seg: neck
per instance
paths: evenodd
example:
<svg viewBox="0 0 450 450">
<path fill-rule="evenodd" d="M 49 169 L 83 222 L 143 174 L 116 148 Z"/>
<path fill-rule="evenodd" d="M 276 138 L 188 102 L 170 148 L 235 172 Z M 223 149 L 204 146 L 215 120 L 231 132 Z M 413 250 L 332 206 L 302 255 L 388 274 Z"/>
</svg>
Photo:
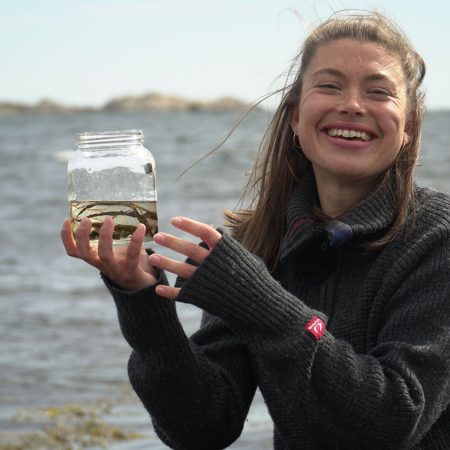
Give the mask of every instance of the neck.
<svg viewBox="0 0 450 450">
<path fill-rule="evenodd" d="M 374 180 L 366 181 L 346 180 L 342 180 L 334 178 L 326 179 L 322 176 L 316 176 L 317 189 L 320 203 L 320 207 L 324 214 L 331 218 L 337 218 L 356 205 L 370 190 L 374 184 Z"/>
</svg>

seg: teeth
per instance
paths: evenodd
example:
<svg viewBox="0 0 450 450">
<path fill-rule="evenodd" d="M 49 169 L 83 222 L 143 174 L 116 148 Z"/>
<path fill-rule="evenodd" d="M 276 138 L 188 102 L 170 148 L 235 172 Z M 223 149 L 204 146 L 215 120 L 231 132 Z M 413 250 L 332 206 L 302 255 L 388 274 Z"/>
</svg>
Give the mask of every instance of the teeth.
<svg viewBox="0 0 450 450">
<path fill-rule="evenodd" d="M 340 136 L 347 139 L 352 138 L 357 138 L 361 139 L 365 141 L 370 141 L 371 137 L 368 133 L 355 130 L 342 129 L 338 129 L 334 128 L 336 129 L 328 129 L 327 132 L 328 135 L 333 137 L 336 136 Z"/>
</svg>

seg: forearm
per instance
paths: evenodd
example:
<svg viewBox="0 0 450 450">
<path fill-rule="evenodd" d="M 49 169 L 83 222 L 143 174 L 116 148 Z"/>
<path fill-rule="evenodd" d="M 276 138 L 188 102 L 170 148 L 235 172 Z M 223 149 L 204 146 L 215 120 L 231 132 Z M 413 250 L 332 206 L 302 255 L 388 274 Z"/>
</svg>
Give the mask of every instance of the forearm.
<svg viewBox="0 0 450 450">
<path fill-rule="evenodd" d="M 308 307 L 296 297 L 284 289 L 268 272 L 261 260 L 247 251 L 231 237 L 224 236 L 220 244 L 202 264 L 191 279 L 187 280 L 177 300 L 195 305 L 212 314 L 221 318 L 252 348 L 261 346 L 261 340 L 273 342 L 279 340 L 282 344 L 291 337 L 298 339 L 298 332 L 315 314 L 325 320 L 325 316 L 321 313 Z M 316 347 L 308 338 L 304 344 L 312 348 Z M 307 332 L 302 335 L 307 336 Z"/>
<path fill-rule="evenodd" d="M 445 378 L 449 375 L 447 346 L 437 339 L 428 348 L 428 352 L 423 351 L 423 345 L 414 340 L 414 330 L 424 326 L 412 311 L 410 327 L 400 326 L 405 319 L 404 313 L 391 317 L 406 333 L 401 337 L 405 345 L 395 345 L 388 333 L 384 338 L 387 344 L 381 344 L 365 354 L 357 353 L 348 342 L 337 339 L 328 330 L 318 341 L 305 327 L 312 317 L 319 316 L 326 322 L 325 317 L 282 288 L 270 275 L 262 264 L 231 238 L 225 238 L 186 284 L 180 294 L 179 300 L 192 303 L 222 318 L 247 345 L 256 362 L 262 391 L 275 422 L 288 423 L 297 420 L 301 423 L 334 424 L 328 433 L 332 439 L 350 447 L 370 443 L 375 448 L 399 448 L 406 443 L 416 442 L 435 418 L 433 410 L 439 403 L 439 395 L 446 386 Z M 437 372 L 435 391 L 430 388 L 433 366 Z M 429 324 L 430 332 L 426 335 L 431 336 L 433 324 Z M 395 323 L 391 323 L 388 328 L 396 329 Z M 437 320 L 443 320 L 441 316 L 436 316 Z"/>
<path fill-rule="evenodd" d="M 189 340 L 177 316 L 174 302 L 156 296 L 153 288 L 135 292 L 122 291 L 106 280 L 117 306 L 122 332 L 133 349 L 128 366 L 130 382 L 154 421 L 155 429 L 163 440 L 172 448 L 195 449 L 207 449 L 222 448 L 235 440 L 240 434 L 255 388 L 255 383 L 247 376 L 242 377 L 239 372 L 250 373 L 247 357 L 241 344 L 223 324 L 208 322 Z"/>
</svg>

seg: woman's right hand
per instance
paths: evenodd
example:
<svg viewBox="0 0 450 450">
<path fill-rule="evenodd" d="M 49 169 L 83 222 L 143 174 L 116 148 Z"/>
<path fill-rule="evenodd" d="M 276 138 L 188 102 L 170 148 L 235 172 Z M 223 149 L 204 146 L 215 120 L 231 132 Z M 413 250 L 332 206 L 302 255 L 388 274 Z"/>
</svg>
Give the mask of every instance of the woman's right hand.
<svg viewBox="0 0 450 450">
<path fill-rule="evenodd" d="M 91 227 L 90 220 L 86 218 L 82 220 L 75 234 L 75 240 L 72 232 L 70 219 L 65 219 L 61 233 L 61 239 L 68 255 L 74 257 L 79 258 L 98 269 L 111 280 L 123 289 L 138 290 L 156 284 L 158 269 L 150 264 L 148 256 L 143 247 L 143 242 L 145 235 L 145 226 L 141 223 L 132 235 L 129 246 L 119 247 L 113 250 L 113 238 L 114 222 L 112 218 L 108 216 L 103 223 L 99 232 L 98 247 L 90 247 L 89 235 Z"/>
</svg>

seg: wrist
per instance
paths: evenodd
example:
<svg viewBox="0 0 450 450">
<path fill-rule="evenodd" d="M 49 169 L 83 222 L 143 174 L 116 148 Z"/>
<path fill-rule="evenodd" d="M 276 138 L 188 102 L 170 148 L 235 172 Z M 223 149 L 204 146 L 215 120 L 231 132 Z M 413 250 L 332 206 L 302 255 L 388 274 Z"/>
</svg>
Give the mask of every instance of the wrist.
<svg viewBox="0 0 450 450">
<path fill-rule="evenodd" d="M 143 291 L 156 286 L 160 284 L 164 285 L 167 284 L 167 279 L 164 272 L 160 270 L 156 270 L 155 275 L 146 274 L 149 276 L 139 280 L 135 280 L 127 282 L 117 282 L 113 280 L 107 275 L 101 272 L 100 273 L 101 277 L 107 286 L 107 287 L 111 287 L 119 291 L 130 292 L 136 292 Z"/>
</svg>

